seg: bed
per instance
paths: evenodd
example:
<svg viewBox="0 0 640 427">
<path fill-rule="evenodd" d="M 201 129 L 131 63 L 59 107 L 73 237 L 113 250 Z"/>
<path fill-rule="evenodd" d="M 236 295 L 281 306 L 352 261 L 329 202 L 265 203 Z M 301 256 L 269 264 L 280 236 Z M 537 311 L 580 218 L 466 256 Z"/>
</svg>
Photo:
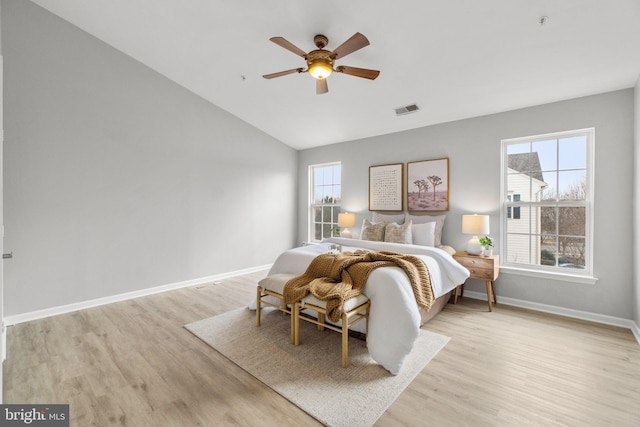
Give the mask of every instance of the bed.
<svg viewBox="0 0 640 427">
<path fill-rule="evenodd" d="M 369 352 L 373 360 L 378 363 L 394 375 L 398 374 L 404 362 L 420 332 L 419 327 L 443 307 L 451 292 L 468 278 L 469 272 L 454 260 L 448 252 L 440 248 L 417 245 L 334 237 L 324 240 L 319 244 L 304 246 L 285 251 L 277 259 L 267 275 L 283 273 L 303 274 L 313 258 L 320 254 L 328 252 L 332 246 L 340 245 L 343 251 L 354 251 L 360 249 L 378 251 L 389 251 L 415 255 L 424 261 L 430 272 L 434 295 L 437 299 L 428 313 L 418 307 L 408 278 L 400 267 L 383 267 L 374 270 L 369 277 L 363 293 L 371 300 L 371 310 L 367 340 Z M 354 326 L 355 331 L 364 332 L 364 321 Z M 255 303 L 250 308 L 255 309 Z"/>
</svg>

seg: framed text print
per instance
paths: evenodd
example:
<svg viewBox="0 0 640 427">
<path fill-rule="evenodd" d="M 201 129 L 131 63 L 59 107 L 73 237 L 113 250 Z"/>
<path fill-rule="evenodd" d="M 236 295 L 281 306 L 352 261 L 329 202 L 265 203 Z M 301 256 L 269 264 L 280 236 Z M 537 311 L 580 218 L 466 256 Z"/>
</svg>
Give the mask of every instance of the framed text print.
<svg viewBox="0 0 640 427">
<path fill-rule="evenodd" d="M 407 205 L 408 211 L 449 211 L 449 158 L 440 159 L 420 161 L 407 163 Z"/>
<path fill-rule="evenodd" d="M 370 166 L 369 171 L 369 211 L 403 211 L 403 163 L 399 164 L 392 164 L 386 165 Z"/>
</svg>

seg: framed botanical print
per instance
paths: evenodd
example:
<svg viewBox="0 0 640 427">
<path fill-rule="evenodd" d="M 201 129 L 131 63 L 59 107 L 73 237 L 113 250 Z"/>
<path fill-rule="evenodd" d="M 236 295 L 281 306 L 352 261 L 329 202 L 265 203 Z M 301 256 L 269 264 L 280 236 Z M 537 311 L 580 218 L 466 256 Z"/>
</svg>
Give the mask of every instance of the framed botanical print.
<svg viewBox="0 0 640 427">
<path fill-rule="evenodd" d="M 427 160 L 407 163 L 407 205 L 408 211 L 425 211 L 430 212 L 445 211 L 449 210 L 449 158 L 443 158 L 441 159 Z"/>
<path fill-rule="evenodd" d="M 390 164 L 386 165 L 370 166 L 369 171 L 369 211 L 403 211 L 403 163 L 398 164 Z"/>
</svg>

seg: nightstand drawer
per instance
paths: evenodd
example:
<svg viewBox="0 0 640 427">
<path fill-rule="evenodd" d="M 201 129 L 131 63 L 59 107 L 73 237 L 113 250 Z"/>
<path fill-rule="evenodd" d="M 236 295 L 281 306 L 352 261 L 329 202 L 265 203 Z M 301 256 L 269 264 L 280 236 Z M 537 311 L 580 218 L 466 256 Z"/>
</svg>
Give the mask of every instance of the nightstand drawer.
<svg viewBox="0 0 640 427">
<path fill-rule="evenodd" d="M 492 259 L 490 259 L 475 257 L 455 256 L 456 260 L 462 265 L 469 269 L 469 270 L 474 269 L 486 269 L 492 271 L 494 266 L 494 263 Z"/>
<path fill-rule="evenodd" d="M 464 266 L 469 270 L 470 274 L 470 277 L 478 279 L 487 280 L 494 280 L 494 270 L 492 269 L 482 269 L 470 266 Z"/>
</svg>

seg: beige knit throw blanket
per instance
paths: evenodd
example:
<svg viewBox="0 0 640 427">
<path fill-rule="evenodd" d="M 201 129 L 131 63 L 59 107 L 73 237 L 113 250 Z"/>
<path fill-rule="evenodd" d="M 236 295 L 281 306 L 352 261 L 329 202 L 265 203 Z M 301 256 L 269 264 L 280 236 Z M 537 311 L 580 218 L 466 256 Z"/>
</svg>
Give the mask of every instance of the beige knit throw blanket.
<svg viewBox="0 0 640 427">
<path fill-rule="evenodd" d="M 313 259 L 305 273 L 290 280 L 285 285 L 283 294 L 286 304 L 292 304 L 310 294 L 323 301 L 327 301 L 327 313 L 330 320 L 335 323 L 341 319 L 343 305 L 345 301 L 360 294 L 364 288 L 368 277 L 373 270 L 379 267 L 394 266 L 402 268 L 409 278 L 418 305 L 428 310 L 435 300 L 431 284 L 430 274 L 427 267 L 423 261 L 417 257 L 388 251 L 358 251 L 335 254 L 322 254 Z"/>
</svg>

